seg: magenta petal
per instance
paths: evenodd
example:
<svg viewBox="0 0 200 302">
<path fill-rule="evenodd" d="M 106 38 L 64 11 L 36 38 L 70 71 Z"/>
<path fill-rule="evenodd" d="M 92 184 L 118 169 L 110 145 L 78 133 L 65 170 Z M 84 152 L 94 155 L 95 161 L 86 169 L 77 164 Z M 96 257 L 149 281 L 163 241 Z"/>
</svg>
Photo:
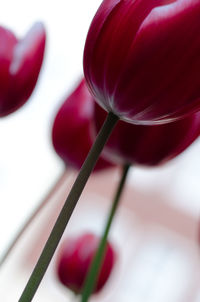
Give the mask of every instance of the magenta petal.
<svg viewBox="0 0 200 302">
<path fill-rule="evenodd" d="M 129 52 L 129 55 L 124 63 L 126 67 L 121 75 L 115 95 L 116 102 L 121 111 L 128 111 L 127 115 L 130 119 L 147 120 L 152 120 L 169 119 L 172 117 L 178 117 L 180 111 L 181 115 L 188 114 L 196 110 L 196 105 L 200 105 L 200 19 L 200 2 L 190 1 L 178 1 L 167 7 L 160 7 L 153 10 L 146 19 L 138 32 Z M 134 105 L 130 110 L 130 98 L 132 98 Z M 121 99 L 123 93 L 123 104 Z"/>
<path fill-rule="evenodd" d="M 154 166 L 165 163 L 179 155 L 199 137 L 200 131 L 200 111 L 180 120 L 166 124 L 158 125 L 134 125 L 123 121 L 119 121 L 107 143 L 103 151 L 106 158 L 119 164 L 127 163 L 149 166 Z M 107 113 L 97 104 L 95 104 L 95 120 L 98 131 L 101 126 Z"/>
<path fill-rule="evenodd" d="M 16 46 L 14 50 L 13 59 L 10 67 L 11 83 L 11 89 L 21 100 L 21 105 L 28 99 L 32 92 L 36 84 L 42 63 L 44 54 L 45 47 L 46 35 L 45 30 L 43 24 L 38 22 L 32 27 L 26 35 L 25 38 L 20 41 Z"/>
<path fill-rule="evenodd" d="M 108 111 L 112 111 L 123 120 L 138 124 L 153 124 L 167 122 L 181 118 L 200 109 L 200 2 L 195 0 L 159 1 L 142 0 L 128 1 L 112 1 L 104 0 L 92 22 L 86 42 L 84 54 L 84 69 L 86 80 L 91 91 L 98 103 Z"/>
<path fill-rule="evenodd" d="M 25 72 L 28 76 L 30 72 L 30 67 L 32 67 L 36 64 L 37 70 L 40 65 L 41 65 L 41 61 L 42 61 L 46 37 L 44 25 L 40 22 L 36 22 L 28 32 L 24 38 L 18 42 L 14 49 L 12 62 L 11 63 L 10 70 L 10 74 L 13 76 L 25 77 Z M 28 63 L 28 68 L 27 66 Z"/>
<path fill-rule="evenodd" d="M 0 26 L 0 60 L 6 60 L 10 63 L 12 59 L 14 46 L 16 45 L 18 40 L 17 39 L 13 33 L 9 30 Z M 1 68 L 0 70 L 1 72 Z"/>
<path fill-rule="evenodd" d="M 86 233 L 76 238 L 69 238 L 65 240 L 62 244 L 58 254 L 57 263 L 57 273 L 59 281 L 65 286 L 70 289 L 76 293 L 81 293 L 87 273 L 98 247 L 99 241 L 98 237 L 92 233 Z M 105 254 L 98 278 L 96 287 L 93 292 L 97 292 L 101 290 L 107 281 L 111 273 L 115 263 L 117 255 L 113 247 L 109 241 L 107 241 L 106 246 Z"/>
<path fill-rule="evenodd" d="M 11 113 L 17 109 L 25 103 L 30 96 L 36 84 L 41 67 L 44 55 L 46 35 L 44 27 L 41 23 L 36 23 L 29 31 L 23 39 L 18 41 L 17 43 L 13 43 L 13 47 L 12 52 L 10 55 L 10 64 L 9 64 L 6 76 L 7 80 L 7 85 L 5 90 L 4 99 L 2 99 L 0 114 L 1 117 Z M 0 70 L 2 67 L 0 64 Z M 8 51 L 9 53 L 9 46 Z"/>
<path fill-rule="evenodd" d="M 5 99 L 7 96 L 7 92 L 9 88 L 9 78 L 10 80 L 9 73 L 9 69 L 13 54 L 13 50 L 17 42 L 17 40 L 13 33 L 7 29 L 4 28 L 0 26 L 0 113 L 5 103 Z"/>
<path fill-rule="evenodd" d="M 52 137 L 53 145 L 57 153 L 62 159 L 67 166 L 71 166 L 77 169 L 80 169 L 89 151 L 92 146 L 95 136 L 93 133 L 94 102 L 92 97 L 87 88 L 86 84 L 83 79 L 78 85 L 74 91 L 67 97 L 57 113 L 53 124 L 52 133 Z M 100 157 L 94 169 L 96 171 L 111 167 L 114 165 Z"/>
</svg>

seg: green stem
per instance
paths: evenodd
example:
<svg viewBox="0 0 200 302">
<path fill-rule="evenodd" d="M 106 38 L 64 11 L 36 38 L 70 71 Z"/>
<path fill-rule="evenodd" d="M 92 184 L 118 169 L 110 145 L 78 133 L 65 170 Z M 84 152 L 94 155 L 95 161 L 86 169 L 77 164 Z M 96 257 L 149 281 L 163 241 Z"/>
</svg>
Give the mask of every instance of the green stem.
<svg viewBox="0 0 200 302">
<path fill-rule="evenodd" d="M 76 205 L 81 194 L 92 171 L 99 157 L 102 150 L 119 118 L 115 115 L 113 113 L 109 113 L 96 139 L 94 144 L 89 153 L 84 163 L 70 192 L 60 213 L 56 222 L 48 239 L 42 252 L 36 265 L 24 290 L 18 302 L 30 302 L 33 298 L 44 275 L 52 258 L 68 222 Z"/>
<path fill-rule="evenodd" d="M 53 187 L 53 188 L 42 201 L 34 210 L 24 223 L 16 234 L 14 238 L 11 242 L 6 250 L 0 260 L 0 268 L 6 261 L 8 257 L 24 233 L 32 222 L 36 217 L 39 212 L 44 208 L 50 199 L 51 197 L 63 181 L 63 177 L 65 176 L 65 171 L 59 178 L 56 182 L 56 183 Z"/>
<path fill-rule="evenodd" d="M 127 176 L 130 165 L 126 163 L 123 167 L 122 176 L 119 183 L 114 199 L 112 204 L 103 234 L 101 239 L 95 256 L 93 260 L 86 278 L 84 286 L 82 292 L 82 296 L 81 301 L 83 302 L 87 302 L 94 288 L 97 281 L 101 266 L 103 261 L 108 234 L 115 214 L 117 209 L 124 186 Z"/>
</svg>

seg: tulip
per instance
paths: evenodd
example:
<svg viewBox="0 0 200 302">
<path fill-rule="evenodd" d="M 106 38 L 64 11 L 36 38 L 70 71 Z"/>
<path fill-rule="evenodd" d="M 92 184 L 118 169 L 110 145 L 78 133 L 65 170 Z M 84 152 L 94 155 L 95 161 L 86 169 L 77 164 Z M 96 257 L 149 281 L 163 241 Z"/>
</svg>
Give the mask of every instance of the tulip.
<svg viewBox="0 0 200 302">
<path fill-rule="evenodd" d="M 121 119 L 136 124 L 149 124 L 164 123 L 182 118 L 200 109 L 200 1 L 196 0 L 126 0 L 104 0 L 97 12 L 91 24 L 86 41 L 84 53 L 84 72 L 89 89 L 98 103 L 109 112 L 112 112 Z"/>
<path fill-rule="evenodd" d="M 36 84 L 42 64 L 44 54 L 46 35 L 43 24 L 38 22 L 34 24 L 23 39 L 17 39 L 11 31 L 0 26 L 0 117 L 3 117 L 13 112 L 23 105 L 29 98 Z"/>
<path fill-rule="evenodd" d="M 65 286 L 73 291 L 77 294 L 81 293 L 87 273 L 98 246 L 99 238 L 95 235 L 91 233 L 87 233 L 78 237 L 66 239 L 61 246 L 58 254 L 57 263 L 57 273 L 59 281 Z M 102 289 L 109 277 L 113 268 L 116 258 L 116 254 L 111 244 L 107 240 L 104 258 L 102 263 L 94 293 L 98 292 Z"/>
<path fill-rule="evenodd" d="M 92 128 L 94 109 L 94 104 L 93 99 L 86 86 L 86 85 L 83 79 L 78 85 L 74 91 L 67 97 L 62 105 L 59 110 L 56 116 L 53 124 L 52 133 L 52 140 L 54 148 L 57 153 L 61 158 L 64 162 L 66 166 L 71 166 L 77 169 L 80 169 L 91 147 L 93 142 Z M 110 162 L 100 157 L 100 158 L 95 167 L 95 171 L 96 171 L 113 166 Z"/>
<path fill-rule="evenodd" d="M 119 164 L 128 163 L 149 166 L 153 166 L 163 164 L 177 156 L 193 143 L 200 133 L 200 112 L 196 112 L 183 119 L 166 124 L 158 125 L 135 125 L 120 121 L 117 124 L 103 151 L 106 158 Z M 107 113 L 97 104 L 95 104 L 95 108 L 94 119 L 96 124 L 97 130 L 101 127 Z"/>
</svg>

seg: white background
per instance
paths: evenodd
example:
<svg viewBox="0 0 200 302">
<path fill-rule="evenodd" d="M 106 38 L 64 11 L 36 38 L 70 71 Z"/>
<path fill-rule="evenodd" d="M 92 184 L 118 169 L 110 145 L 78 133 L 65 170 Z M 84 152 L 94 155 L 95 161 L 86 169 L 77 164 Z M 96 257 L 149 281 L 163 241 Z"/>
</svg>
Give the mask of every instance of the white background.
<svg viewBox="0 0 200 302">
<path fill-rule="evenodd" d="M 51 125 L 56 112 L 65 97 L 70 91 L 82 74 L 82 56 L 86 34 L 92 18 L 100 2 L 99 0 L 84 0 L 72 1 L 62 0 L 52 1 L 42 0 L 26 1 L 20 0 L 16 1 L 9 0 L 2 2 L 0 13 L 0 23 L 14 31 L 19 37 L 24 35 L 35 21 L 43 21 L 47 31 L 47 43 L 45 59 L 37 86 L 28 103 L 15 113 L 0 120 L 0 235 L 0 254 L 5 249 L 6 245 L 14 235 L 17 229 L 30 212 L 42 199 L 62 172 L 64 165 L 54 152 L 51 143 Z M 164 168 L 148 169 L 138 169 L 133 170 L 131 179 L 138 188 L 147 190 L 170 187 L 177 199 L 173 206 L 183 208 L 197 216 L 199 215 L 200 205 L 200 142 L 196 142 L 193 147 Z"/>
</svg>

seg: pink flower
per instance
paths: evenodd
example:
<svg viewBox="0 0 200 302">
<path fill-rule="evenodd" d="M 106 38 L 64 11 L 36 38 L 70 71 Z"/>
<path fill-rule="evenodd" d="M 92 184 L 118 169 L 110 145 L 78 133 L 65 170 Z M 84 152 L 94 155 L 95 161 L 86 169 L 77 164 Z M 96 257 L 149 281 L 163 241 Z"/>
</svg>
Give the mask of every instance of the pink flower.
<svg viewBox="0 0 200 302">
<path fill-rule="evenodd" d="M 77 293 L 81 293 L 82 288 L 90 265 L 98 247 L 99 239 L 97 236 L 91 233 L 87 233 L 76 238 L 70 238 L 63 242 L 59 251 L 57 262 L 57 271 L 58 277 L 61 283 L 73 291 Z M 108 279 L 113 268 L 115 262 L 116 254 L 111 244 L 107 242 L 104 259 L 103 262 L 94 292 L 100 291 Z"/>
<path fill-rule="evenodd" d="M 82 80 L 78 85 L 74 91 L 66 99 L 60 108 L 56 116 L 53 124 L 52 133 L 52 139 L 53 145 L 57 153 L 62 159 L 67 166 L 71 166 L 77 169 L 80 169 L 92 145 L 93 141 L 93 124 L 94 106 L 94 102 L 92 97 L 88 90 L 84 80 Z M 114 166 L 111 163 L 101 157 L 100 157 L 95 167 L 95 171 Z"/>
<path fill-rule="evenodd" d="M 107 159 L 115 162 L 119 164 L 127 163 L 151 166 L 165 163 L 178 155 L 191 145 L 196 138 L 199 137 L 200 131 L 200 112 L 194 113 L 184 119 L 166 124 L 158 125 L 135 125 L 121 121 L 118 122 L 108 142 L 103 151 L 104 155 Z M 106 113 L 99 105 L 95 103 L 95 111 L 94 118 L 98 132 L 106 116 Z"/>
<path fill-rule="evenodd" d="M 98 103 L 108 111 L 111 111 L 125 121 L 138 124 L 153 124 L 166 122 L 181 118 L 200 109 L 200 0 L 194 0 L 114 0 L 104 0 L 97 12 L 93 20 L 87 37 L 84 54 L 84 69 L 86 80 L 91 91 Z"/>
<path fill-rule="evenodd" d="M 11 31 L 0 26 L 0 118 L 13 112 L 23 105 L 29 98 L 36 84 L 43 60 L 45 45 L 46 35 L 44 27 L 41 23 L 35 23 L 23 39 L 18 40 Z"/>
</svg>

